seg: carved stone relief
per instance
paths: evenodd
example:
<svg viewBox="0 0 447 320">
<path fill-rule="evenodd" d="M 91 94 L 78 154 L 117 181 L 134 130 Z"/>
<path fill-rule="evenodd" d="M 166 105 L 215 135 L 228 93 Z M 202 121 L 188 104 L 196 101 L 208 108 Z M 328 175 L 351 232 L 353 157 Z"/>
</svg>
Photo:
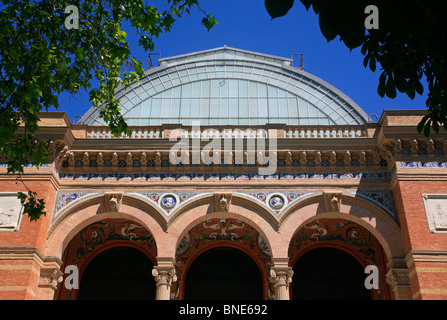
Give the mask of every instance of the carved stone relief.
<svg viewBox="0 0 447 320">
<path fill-rule="evenodd" d="M 326 207 L 328 212 L 339 212 L 340 210 L 341 200 L 342 196 L 341 192 L 326 192 L 325 191 L 324 196 Z"/>
<path fill-rule="evenodd" d="M 429 228 L 432 233 L 447 233 L 447 194 L 423 194 L 423 196 L 426 212 Z"/>
<path fill-rule="evenodd" d="M 0 230 L 14 230 L 14 231 L 18 230 L 21 218 L 22 208 L 23 207 L 20 201 L 17 197 L 17 193 L 0 193 Z"/>
<path fill-rule="evenodd" d="M 106 193 L 105 196 L 105 203 L 106 211 L 118 212 L 119 211 L 123 196 L 123 194 L 121 193 Z"/>
<path fill-rule="evenodd" d="M 231 193 L 216 193 L 214 196 L 215 201 L 216 211 L 221 212 L 229 212 L 230 210 L 232 195 Z"/>
</svg>

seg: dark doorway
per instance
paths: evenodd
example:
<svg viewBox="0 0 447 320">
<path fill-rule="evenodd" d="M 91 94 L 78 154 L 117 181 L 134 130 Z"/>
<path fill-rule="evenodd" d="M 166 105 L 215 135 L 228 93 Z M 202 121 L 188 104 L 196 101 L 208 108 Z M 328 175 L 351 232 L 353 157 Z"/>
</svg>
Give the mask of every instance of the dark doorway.
<svg viewBox="0 0 447 320">
<path fill-rule="evenodd" d="M 185 287 L 185 300 L 259 300 L 263 299 L 262 278 L 259 268 L 253 260 L 246 254 L 239 250 L 231 248 L 224 247 L 209 250 L 202 254 L 192 263 L 186 276 Z"/>
<path fill-rule="evenodd" d="M 293 300 L 371 300 L 371 292 L 365 287 L 364 282 L 367 276 L 364 272 L 362 265 L 353 257 L 344 251 L 332 248 L 317 248 L 306 253 L 298 260 L 293 269 L 294 273 L 292 280 L 292 296 Z"/>
<path fill-rule="evenodd" d="M 155 281 L 152 275 L 153 264 L 149 258 L 143 253 L 135 248 L 125 247 L 118 247 L 104 251 L 94 258 L 88 265 L 81 278 L 78 299 L 83 300 L 151 300 L 155 299 Z"/>
</svg>

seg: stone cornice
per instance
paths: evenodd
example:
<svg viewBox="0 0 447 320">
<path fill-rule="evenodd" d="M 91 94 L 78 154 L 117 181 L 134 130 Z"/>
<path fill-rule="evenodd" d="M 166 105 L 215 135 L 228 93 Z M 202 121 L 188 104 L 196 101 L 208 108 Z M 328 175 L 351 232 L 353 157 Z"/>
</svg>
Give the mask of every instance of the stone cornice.
<svg viewBox="0 0 447 320">
<path fill-rule="evenodd" d="M 38 265 L 42 267 L 46 263 L 54 263 L 62 266 L 62 261 L 57 257 L 49 256 L 45 256 L 38 248 L 34 247 L 0 247 L 0 260 L 31 260 L 35 261 Z"/>
<path fill-rule="evenodd" d="M 447 172 L 422 172 L 424 173 L 413 172 L 405 173 L 399 172 L 395 174 L 398 181 L 428 181 L 428 180 L 432 181 L 436 180 L 441 181 L 446 181 L 447 179 Z"/>
<path fill-rule="evenodd" d="M 405 258 L 406 263 L 409 268 L 413 263 L 423 262 L 432 262 L 447 263 L 447 251 L 423 250 L 413 250 L 409 252 Z"/>
</svg>

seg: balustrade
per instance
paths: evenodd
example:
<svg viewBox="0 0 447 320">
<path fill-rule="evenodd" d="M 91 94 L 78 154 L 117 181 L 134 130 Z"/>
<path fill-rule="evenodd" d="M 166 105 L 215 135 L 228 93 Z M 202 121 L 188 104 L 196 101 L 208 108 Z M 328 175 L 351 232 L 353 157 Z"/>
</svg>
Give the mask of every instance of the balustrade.
<svg viewBox="0 0 447 320">
<path fill-rule="evenodd" d="M 259 138 L 261 137 L 268 138 L 270 129 L 268 125 L 267 126 L 258 128 L 249 127 L 231 128 L 225 127 L 221 128 L 217 127 L 212 128 L 202 127 L 198 130 L 193 127 L 186 127 L 180 126 L 176 129 L 167 129 L 162 126 L 150 127 L 137 127 L 131 128 L 131 135 L 129 136 L 123 133 L 120 137 L 115 137 L 107 127 L 89 127 L 87 130 L 87 137 L 91 139 L 157 139 L 174 137 L 211 139 L 220 138 Z M 352 138 L 367 137 L 368 135 L 364 126 L 354 125 L 349 126 L 285 126 L 280 129 L 283 133 L 282 137 L 289 139 L 320 138 Z"/>
</svg>

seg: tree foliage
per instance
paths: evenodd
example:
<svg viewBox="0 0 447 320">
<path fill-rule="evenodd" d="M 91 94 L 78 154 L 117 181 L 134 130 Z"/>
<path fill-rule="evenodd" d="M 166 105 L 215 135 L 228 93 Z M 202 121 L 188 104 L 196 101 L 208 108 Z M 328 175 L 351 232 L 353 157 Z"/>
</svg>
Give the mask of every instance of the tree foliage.
<svg viewBox="0 0 447 320">
<path fill-rule="evenodd" d="M 380 65 L 381 69 L 377 93 L 382 97 L 396 98 L 398 91 L 413 99 L 417 93 L 422 95 L 424 91 L 423 78 L 427 81 L 428 92 L 426 104 L 428 112 L 418 126 L 418 131 L 424 133 L 428 137 L 431 133 L 431 129 L 438 134 L 440 126 L 447 130 L 447 66 L 446 62 L 447 34 L 447 1 L 397 0 L 390 1 L 380 0 L 343 0 L 339 1 L 329 0 L 300 0 L 307 10 L 313 9 L 314 13 L 318 15 L 321 32 L 328 41 L 333 41 L 337 36 L 350 50 L 361 47 L 361 52 L 364 56 L 364 66 L 375 72 Z M 287 14 L 294 4 L 294 0 L 265 0 L 265 7 L 272 18 L 276 18 Z M 364 9 L 373 4 L 378 10 L 378 29 L 366 28 L 365 23 L 369 13 Z"/>
<path fill-rule="evenodd" d="M 88 90 L 93 106 L 106 105 L 100 110 L 100 115 L 110 127 L 111 132 L 116 135 L 130 131 L 120 112 L 118 101 L 114 96 L 115 89 L 121 86 L 126 87 L 145 74 L 141 62 L 132 56 L 123 26 L 129 23 L 139 36 L 139 45 L 148 51 L 154 49 L 154 41 L 162 32 L 169 32 L 176 20 L 185 14 L 189 14 L 194 6 L 204 13 L 202 23 L 208 30 L 216 23 L 215 19 L 200 8 L 197 0 L 166 0 L 166 9 L 159 9 L 142 0 L 72 0 L 68 2 L 60 0 L 8 0 L 0 2 L 0 152 L 1 161 L 8 161 L 8 173 L 21 174 L 25 165 L 31 164 L 39 167 L 46 161 L 48 154 L 48 141 L 38 139 L 39 112 L 59 108 L 58 97 L 61 93 L 76 94 L 83 90 Z M 36 193 L 29 191 L 27 195 L 21 192 L 19 197 L 31 221 L 36 220 L 44 213 L 44 201 L 36 198 Z M 74 20 L 65 11 L 68 5 L 77 7 L 79 20 L 77 27 L 67 28 L 67 19 Z"/>
</svg>

